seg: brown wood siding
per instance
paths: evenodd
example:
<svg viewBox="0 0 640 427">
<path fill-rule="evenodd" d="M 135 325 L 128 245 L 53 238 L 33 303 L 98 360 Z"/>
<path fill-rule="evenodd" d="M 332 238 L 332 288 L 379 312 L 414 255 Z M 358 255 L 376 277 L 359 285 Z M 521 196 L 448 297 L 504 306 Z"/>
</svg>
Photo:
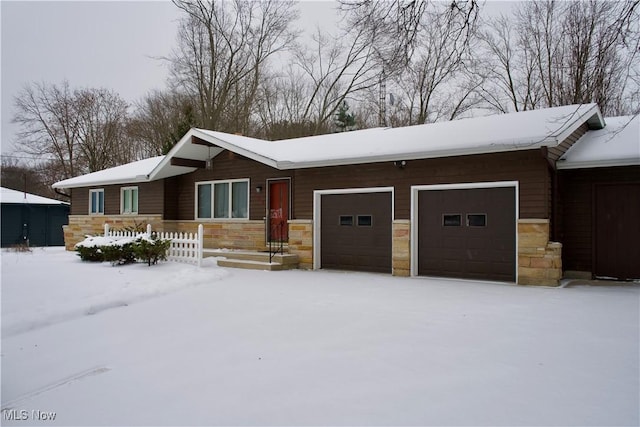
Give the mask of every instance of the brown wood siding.
<svg viewBox="0 0 640 427">
<path fill-rule="evenodd" d="M 587 123 L 584 123 L 556 147 L 549 147 L 547 150 L 547 157 L 549 161 L 549 165 L 552 170 L 550 174 L 556 174 L 556 162 L 565 152 L 589 130 Z M 557 179 L 550 177 L 552 181 L 549 186 L 548 200 L 551 207 L 551 212 L 550 216 L 551 224 L 551 239 L 558 240 L 559 228 L 558 224 L 560 221 L 558 212 L 553 212 L 558 210 L 558 207 L 553 205 L 554 198 L 558 198 L 558 190 L 554 190 L 554 186 L 557 186 Z M 556 193 L 554 197 L 554 192 Z"/>
<path fill-rule="evenodd" d="M 559 170 L 560 203 L 559 222 L 558 226 L 560 231 L 558 239 L 563 245 L 563 269 L 575 271 L 593 271 L 593 244 L 594 238 L 593 233 L 594 185 L 606 183 L 640 182 L 640 166 L 602 168 L 569 170 Z"/>
<path fill-rule="evenodd" d="M 171 177 L 164 180 L 164 219 L 169 220 L 179 220 L 178 203 L 175 202 L 178 200 L 179 190 L 179 177 Z"/>
<path fill-rule="evenodd" d="M 296 219 L 311 219 L 313 215 L 313 190 L 327 189 L 395 186 L 395 219 L 410 219 L 410 186 L 415 185 L 425 185 L 455 183 L 499 181 L 520 181 L 520 218 L 549 218 L 550 210 L 548 195 L 550 191 L 549 173 L 546 161 L 540 154 L 539 149 L 501 153 L 419 160 L 408 160 L 405 169 L 400 169 L 391 162 L 295 170 L 293 205 Z"/>
<path fill-rule="evenodd" d="M 520 218 L 550 218 L 550 178 L 546 161 L 537 150 L 510 152 L 418 160 L 408 160 L 405 169 L 400 169 L 390 162 L 281 171 L 244 157 L 225 151 L 215 157 L 212 170 L 199 169 L 192 173 L 150 183 L 138 184 L 140 214 L 163 214 L 166 219 L 194 220 L 195 183 L 203 181 L 250 178 L 250 220 L 260 220 L 265 217 L 266 209 L 267 179 L 280 178 L 292 178 L 292 219 L 311 219 L 313 215 L 313 190 L 329 189 L 391 186 L 395 188 L 395 219 L 410 219 L 410 186 L 415 185 L 501 181 L 520 181 Z M 105 189 L 105 215 L 116 215 L 120 213 L 120 188 L 125 185 L 100 187 Z M 88 211 L 88 188 L 73 189 L 72 214 L 86 215 Z M 256 186 L 262 187 L 262 192 L 256 193 Z"/>
<path fill-rule="evenodd" d="M 89 211 L 89 188 L 71 188 L 71 206 L 70 215 L 87 215 Z"/>
<path fill-rule="evenodd" d="M 587 123 L 584 123 L 556 147 L 548 147 L 548 159 L 555 163 L 575 142 L 589 130 Z"/>
<path fill-rule="evenodd" d="M 123 187 L 138 187 L 138 203 L 140 215 L 163 214 L 164 204 L 164 185 L 163 181 L 154 181 L 152 182 L 102 186 L 79 188 L 72 189 L 72 204 L 71 215 L 87 215 L 89 212 L 89 192 L 93 189 L 104 189 L 104 195 L 105 199 L 104 203 L 105 215 L 120 215 L 120 189 Z"/>
<path fill-rule="evenodd" d="M 228 151 L 223 151 L 213 159 L 213 170 L 199 169 L 189 174 L 177 177 L 178 186 L 176 190 L 177 196 L 177 220 L 193 220 L 195 216 L 195 182 L 218 180 L 249 178 L 250 208 L 250 220 L 262 220 L 266 214 L 266 199 L 267 189 L 266 180 L 272 178 L 292 178 L 292 171 L 281 171 Z M 262 187 L 262 192 L 256 193 L 256 186 Z"/>
<path fill-rule="evenodd" d="M 165 197 L 164 196 L 164 184 L 162 180 L 145 183 L 137 184 L 139 191 L 139 215 L 163 214 L 164 210 Z M 118 213 L 119 211 L 119 205 L 118 207 Z M 119 194 L 118 199 L 119 201 Z"/>
</svg>

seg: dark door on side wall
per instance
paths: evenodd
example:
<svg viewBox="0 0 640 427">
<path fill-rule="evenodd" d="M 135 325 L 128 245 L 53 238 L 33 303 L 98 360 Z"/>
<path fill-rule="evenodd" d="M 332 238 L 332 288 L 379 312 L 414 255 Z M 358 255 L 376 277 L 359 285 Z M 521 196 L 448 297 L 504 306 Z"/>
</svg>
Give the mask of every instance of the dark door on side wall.
<svg viewBox="0 0 640 427">
<path fill-rule="evenodd" d="M 515 281 L 516 263 L 516 233 L 515 188 L 511 187 L 437 190 L 420 191 L 418 197 L 418 274 L 422 275 L 502 281 Z"/>
<path fill-rule="evenodd" d="M 321 268 L 376 272 L 391 273 L 392 249 L 392 231 L 391 192 L 375 192 L 371 193 L 329 194 L 321 196 L 321 237 L 320 241 L 321 249 Z"/>
<path fill-rule="evenodd" d="M 268 181 L 269 195 L 268 205 L 269 223 L 268 237 L 270 241 L 288 241 L 288 230 L 289 208 L 290 204 L 289 199 L 289 187 L 290 181 L 288 180 L 272 180 Z"/>
<path fill-rule="evenodd" d="M 640 183 L 627 183 L 629 184 L 596 185 L 595 190 L 596 195 L 595 208 L 595 273 L 596 277 L 616 278 L 621 280 L 640 279 Z"/>
</svg>

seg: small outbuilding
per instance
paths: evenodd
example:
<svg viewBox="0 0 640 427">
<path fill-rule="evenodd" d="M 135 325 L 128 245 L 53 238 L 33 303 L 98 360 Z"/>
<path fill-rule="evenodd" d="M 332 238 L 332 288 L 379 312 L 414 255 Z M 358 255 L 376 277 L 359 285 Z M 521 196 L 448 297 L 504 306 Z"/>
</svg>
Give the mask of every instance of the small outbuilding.
<svg viewBox="0 0 640 427">
<path fill-rule="evenodd" d="M 64 240 L 63 227 L 69 223 L 70 204 L 65 202 L 11 189 L 1 187 L 0 199 L 1 235 L 1 247 L 9 247 L 25 244 L 29 246 L 64 246 Z"/>
</svg>

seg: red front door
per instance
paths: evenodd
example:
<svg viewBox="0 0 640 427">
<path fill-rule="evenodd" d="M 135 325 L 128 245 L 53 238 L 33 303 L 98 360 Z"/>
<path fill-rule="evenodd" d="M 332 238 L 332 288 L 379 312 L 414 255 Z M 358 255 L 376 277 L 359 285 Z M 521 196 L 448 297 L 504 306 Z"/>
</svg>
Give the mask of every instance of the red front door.
<svg viewBox="0 0 640 427">
<path fill-rule="evenodd" d="M 269 204 L 268 208 L 269 214 L 269 239 L 272 241 L 288 241 L 289 198 L 289 180 L 280 180 L 276 181 L 269 181 Z"/>
</svg>

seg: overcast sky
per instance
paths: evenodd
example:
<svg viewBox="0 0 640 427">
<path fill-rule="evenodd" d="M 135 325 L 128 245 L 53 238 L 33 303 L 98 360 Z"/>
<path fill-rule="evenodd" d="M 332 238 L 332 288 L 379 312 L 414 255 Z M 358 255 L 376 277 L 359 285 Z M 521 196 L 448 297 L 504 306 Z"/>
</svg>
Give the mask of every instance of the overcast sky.
<svg viewBox="0 0 640 427">
<path fill-rule="evenodd" d="M 54 1 L 36 2 L 1 0 L 0 4 L 1 24 L 1 79 L 2 155 L 10 152 L 17 128 L 12 122 L 14 98 L 25 84 L 32 82 L 61 83 L 65 78 L 72 87 L 103 87 L 114 90 L 130 103 L 140 99 L 150 90 L 163 88 L 168 74 L 167 64 L 156 58 L 168 55 L 174 46 L 180 12 L 170 1 L 104 2 L 85 1 L 63 2 Z M 312 28 L 318 25 L 333 25 L 336 3 L 329 1 L 300 2 L 301 27 Z"/>
<path fill-rule="evenodd" d="M 66 79 L 72 88 L 83 87 L 103 87 L 113 90 L 130 103 L 140 99 L 150 90 L 164 88 L 168 72 L 166 63 L 156 58 L 168 55 L 174 46 L 180 11 L 169 1 L 74 1 L 70 2 L 48 1 L 0 1 L 1 29 L 1 114 L 2 118 L 1 147 L 3 156 L 11 151 L 17 129 L 11 122 L 14 113 L 13 100 L 24 85 L 33 82 L 60 83 Z M 298 5 L 301 13 L 300 28 L 312 30 L 318 26 L 335 30 L 337 2 L 330 0 L 316 1 L 301 1 Z M 503 9 L 511 2 L 487 2 L 482 9 Z"/>
</svg>

